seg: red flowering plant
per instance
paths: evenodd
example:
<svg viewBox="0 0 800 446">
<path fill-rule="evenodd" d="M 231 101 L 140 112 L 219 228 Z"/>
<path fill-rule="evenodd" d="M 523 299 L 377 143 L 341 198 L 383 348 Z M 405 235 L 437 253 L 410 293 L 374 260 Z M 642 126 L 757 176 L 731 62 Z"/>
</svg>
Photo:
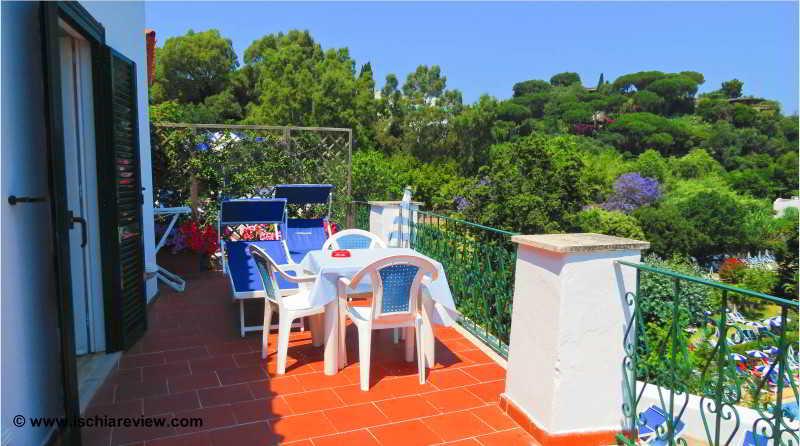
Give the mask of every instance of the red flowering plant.
<svg viewBox="0 0 800 446">
<path fill-rule="evenodd" d="M 179 227 L 173 242 L 173 253 L 187 247 L 198 254 L 212 255 L 218 251 L 219 247 L 218 235 L 217 231 L 212 225 L 206 224 L 201 225 L 193 220 L 187 220 Z"/>
<path fill-rule="evenodd" d="M 339 227 L 337 223 L 335 222 L 326 220 L 324 224 L 325 228 L 325 229 L 328 233 L 333 234 L 337 233 L 339 231 Z"/>
<path fill-rule="evenodd" d="M 719 273 L 720 279 L 728 283 L 737 283 L 740 279 L 742 274 L 747 267 L 747 264 L 741 259 L 735 257 L 725 258 L 719 269 Z"/>
</svg>

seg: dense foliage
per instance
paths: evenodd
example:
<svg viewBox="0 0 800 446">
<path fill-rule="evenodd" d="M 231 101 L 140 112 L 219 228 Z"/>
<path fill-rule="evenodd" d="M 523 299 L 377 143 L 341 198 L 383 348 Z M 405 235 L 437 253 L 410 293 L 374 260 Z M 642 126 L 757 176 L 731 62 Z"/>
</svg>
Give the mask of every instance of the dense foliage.
<svg viewBox="0 0 800 446">
<path fill-rule="evenodd" d="M 448 87 L 447 78 L 438 65 L 421 65 L 403 80 L 392 73 L 377 87 L 369 63 L 358 65 L 346 48 L 325 49 L 306 31 L 270 34 L 252 42 L 239 66 L 230 41 L 214 30 L 169 38 L 157 52 L 156 82 L 151 91 L 153 119 L 211 122 L 346 127 L 354 129 L 353 199 L 396 199 L 408 183 L 428 209 L 453 213 L 484 224 L 522 232 L 594 231 L 647 239 L 652 243 L 652 252 L 663 257 L 692 256 L 704 265 L 715 258 L 768 250 L 776 254 L 779 279 L 772 292 L 795 297 L 797 278 L 797 213 L 776 219 L 770 207 L 774 199 L 798 194 L 798 116 L 783 116 L 777 102 L 746 96 L 746 86 L 736 78 L 722 83 L 719 89 L 698 95 L 706 80 L 700 72 L 640 71 L 586 86 L 575 72 L 557 73 L 547 80 L 522 80 L 509 88 L 511 98 L 503 100 L 484 95 L 472 105 L 463 103 L 460 91 Z M 196 165 L 180 171 L 193 174 L 217 167 Z M 250 175 L 248 182 L 265 176 Z"/>
</svg>

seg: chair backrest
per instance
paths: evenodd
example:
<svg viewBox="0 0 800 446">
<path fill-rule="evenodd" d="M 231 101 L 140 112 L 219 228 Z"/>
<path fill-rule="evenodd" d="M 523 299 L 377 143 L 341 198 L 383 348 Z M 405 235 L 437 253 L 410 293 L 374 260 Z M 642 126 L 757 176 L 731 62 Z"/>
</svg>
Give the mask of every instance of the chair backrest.
<svg viewBox="0 0 800 446">
<path fill-rule="evenodd" d="M 283 198 L 271 198 L 267 199 L 235 199 L 222 201 L 220 205 L 219 222 L 221 226 L 253 225 L 262 224 L 281 224 L 285 222 L 287 217 L 286 208 L 287 200 Z"/>
<path fill-rule="evenodd" d="M 248 248 L 257 268 L 264 288 L 266 293 L 266 298 L 273 302 L 278 303 L 281 298 L 280 288 L 277 279 L 277 275 L 285 275 L 278 265 L 270 255 L 256 245 L 249 245 Z"/>
<path fill-rule="evenodd" d="M 373 290 L 372 309 L 373 320 L 387 317 L 415 314 L 417 310 L 421 281 L 425 275 L 430 275 L 432 280 L 438 279 L 438 272 L 435 266 L 429 261 L 417 256 L 398 255 L 387 257 L 377 260 L 354 275 L 351 281 L 351 287 L 355 288 L 365 275 L 370 275 Z"/>
<path fill-rule="evenodd" d="M 273 196 L 276 198 L 283 198 L 287 199 L 288 204 L 325 204 L 331 202 L 333 185 L 329 184 L 281 184 L 275 186 L 273 190 Z"/>
<path fill-rule="evenodd" d="M 381 248 L 385 248 L 386 244 L 376 235 L 367 231 L 356 229 L 349 229 L 343 231 L 337 232 L 326 241 L 322 248 L 322 251 L 342 249 L 358 249 Z"/>
<path fill-rule="evenodd" d="M 247 238 L 247 231 L 239 231 L 241 226 L 262 225 L 273 225 L 277 228 L 286 223 L 287 216 L 286 199 L 268 198 L 270 199 L 237 199 L 223 200 L 220 204 L 218 223 L 218 239 L 223 260 L 226 256 L 226 241 L 255 241 L 259 238 Z M 274 238 L 278 239 L 277 229 Z M 280 242 L 285 247 L 286 243 Z"/>
</svg>

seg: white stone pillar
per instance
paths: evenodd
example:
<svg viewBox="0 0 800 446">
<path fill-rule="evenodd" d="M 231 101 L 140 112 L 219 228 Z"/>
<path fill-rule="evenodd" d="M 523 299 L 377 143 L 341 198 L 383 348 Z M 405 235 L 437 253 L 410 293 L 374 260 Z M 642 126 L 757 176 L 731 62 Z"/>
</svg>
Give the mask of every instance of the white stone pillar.
<svg viewBox="0 0 800 446">
<path fill-rule="evenodd" d="M 399 230 L 401 221 L 401 201 L 369 201 L 370 206 L 369 231 L 379 236 L 388 246 L 397 246 L 403 236 L 407 237 L 409 234 L 400 234 Z M 413 214 L 417 211 L 421 202 L 411 202 L 409 206 Z M 403 215 L 403 219 L 408 219 L 409 215 Z"/>
<path fill-rule="evenodd" d="M 522 235 L 511 238 L 518 246 L 506 389 L 502 399 L 503 407 L 543 444 L 614 445 L 614 436 L 623 426 L 623 339 L 627 318 L 624 293 L 635 288 L 635 269 L 617 265 L 616 260 L 640 261 L 640 251 L 649 247 L 647 242 L 596 234 L 552 234 L 548 235 Z"/>
</svg>

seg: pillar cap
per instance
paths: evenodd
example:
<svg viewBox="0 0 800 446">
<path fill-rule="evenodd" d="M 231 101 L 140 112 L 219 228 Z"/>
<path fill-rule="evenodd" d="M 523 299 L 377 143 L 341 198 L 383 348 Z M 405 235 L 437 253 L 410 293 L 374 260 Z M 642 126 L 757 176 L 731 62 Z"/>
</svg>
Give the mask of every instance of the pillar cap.
<svg viewBox="0 0 800 446">
<path fill-rule="evenodd" d="M 512 242 L 527 246 L 558 253 L 585 253 L 622 250 L 642 250 L 650 248 L 649 242 L 595 233 L 574 233 L 570 234 L 517 235 L 512 237 Z"/>
</svg>

